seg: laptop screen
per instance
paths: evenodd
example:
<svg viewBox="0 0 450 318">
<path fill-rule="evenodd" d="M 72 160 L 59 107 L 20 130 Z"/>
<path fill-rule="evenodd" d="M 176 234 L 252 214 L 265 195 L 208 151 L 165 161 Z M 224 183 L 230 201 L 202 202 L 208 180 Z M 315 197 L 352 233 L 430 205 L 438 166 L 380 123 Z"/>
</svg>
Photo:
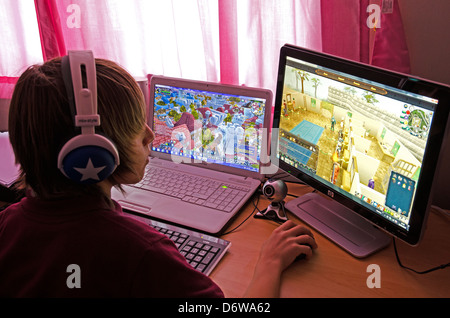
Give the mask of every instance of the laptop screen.
<svg viewBox="0 0 450 318">
<path fill-rule="evenodd" d="M 153 98 L 153 129 L 155 136 L 152 146 L 153 152 L 170 154 L 173 161 L 182 162 L 202 162 L 218 164 L 257 172 L 260 168 L 260 157 L 267 100 L 263 98 L 251 96 L 236 95 L 219 92 L 159 84 L 155 84 Z"/>
</svg>

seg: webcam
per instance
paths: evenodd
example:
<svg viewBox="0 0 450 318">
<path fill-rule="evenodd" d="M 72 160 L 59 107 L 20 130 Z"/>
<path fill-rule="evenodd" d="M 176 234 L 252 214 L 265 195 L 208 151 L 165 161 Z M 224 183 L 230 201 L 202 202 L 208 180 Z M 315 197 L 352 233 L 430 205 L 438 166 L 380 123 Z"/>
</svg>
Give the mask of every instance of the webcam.
<svg viewBox="0 0 450 318">
<path fill-rule="evenodd" d="M 279 180 L 269 179 L 264 183 L 262 190 L 263 195 L 271 202 L 267 208 L 260 212 L 256 213 L 255 218 L 267 218 L 274 221 L 285 222 L 287 218 L 284 205 L 284 199 L 287 194 L 287 188 L 286 184 L 283 180 Z"/>
</svg>

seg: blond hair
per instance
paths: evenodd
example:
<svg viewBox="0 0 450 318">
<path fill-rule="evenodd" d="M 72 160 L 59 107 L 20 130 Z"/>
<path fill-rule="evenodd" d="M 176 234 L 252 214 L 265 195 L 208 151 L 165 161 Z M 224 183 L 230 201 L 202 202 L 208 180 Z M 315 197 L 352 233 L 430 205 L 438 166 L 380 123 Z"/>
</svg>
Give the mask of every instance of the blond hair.
<svg viewBox="0 0 450 318">
<path fill-rule="evenodd" d="M 94 185 L 79 185 L 64 177 L 57 167 L 57 157 L 62 145 L 78 133 L 75 127 L 62 77 L 61 66 L 61 58 L 55 58 L 41 65 L 35 65 L 28 68 L 20 77 L 15 87 L 10 106 L 9 121 L 9 136 L 17 161 L 21 168 L 20 184 L 31 187 L 38 196 L 44 199 L 51 199 L 69 195 L 86 194 L 101 194 L 100 186 Z M 132 166 L 130 142 L 143 128 L 145 124 L 145 104 L 143 94 L 133 77 L 124 69 L 114 62 L 102 59 L 96 59 L 98 110 L 101 120 L 101 126 L 96 128 L 96 132 L 105 135 L 115 144 L 119 152 L 120 164 L 116 170 L 109 178 L 112 184 L 117 184 L 121 174 L 133 171 Z"/>
</svg>

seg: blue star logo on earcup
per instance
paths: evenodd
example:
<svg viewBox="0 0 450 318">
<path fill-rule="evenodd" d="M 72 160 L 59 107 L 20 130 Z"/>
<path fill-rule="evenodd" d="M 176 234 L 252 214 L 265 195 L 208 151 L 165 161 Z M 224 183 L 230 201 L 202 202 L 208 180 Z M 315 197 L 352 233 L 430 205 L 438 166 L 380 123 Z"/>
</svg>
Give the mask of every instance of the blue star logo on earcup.
<svg viewBox="0 0 450 318">
<path fill-rule="evenodd" d="M 96 183 L 105 179 L 115 170 L 115 162 L 114 157 L 107 149 L 96 146 L 85 146 L 74 149 L 66 156 L 63 163 L 65 173 L 70 179 L 79 183 L 88 184 Z"/>
</svg>

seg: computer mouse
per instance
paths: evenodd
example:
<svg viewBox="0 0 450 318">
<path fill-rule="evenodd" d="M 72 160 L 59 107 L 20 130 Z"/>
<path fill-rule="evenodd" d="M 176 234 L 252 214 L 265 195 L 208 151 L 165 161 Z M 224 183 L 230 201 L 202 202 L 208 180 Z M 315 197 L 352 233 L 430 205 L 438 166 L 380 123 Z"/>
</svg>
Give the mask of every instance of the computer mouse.
<svg viewBox="0 0 450 318">
<path fill-rule="evenodd" d="M 295 259 L 294 262 L 296 262 L 302 260 L 306 258 L 306 254 L 304 253 L 299 254 Z M 303 244 L 301 245 L 305 245 L 311 248 L 312 247 L 308 244 Z"/>
</svg>

